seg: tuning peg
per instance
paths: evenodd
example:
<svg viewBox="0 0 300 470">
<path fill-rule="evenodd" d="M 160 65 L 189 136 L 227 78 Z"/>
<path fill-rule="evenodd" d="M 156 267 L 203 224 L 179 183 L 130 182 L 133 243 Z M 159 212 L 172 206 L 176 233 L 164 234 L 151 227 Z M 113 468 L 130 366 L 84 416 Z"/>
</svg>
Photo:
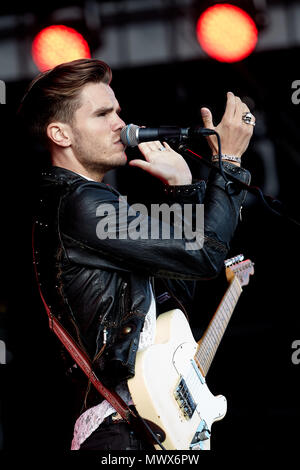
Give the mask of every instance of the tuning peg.
<svg viewBox="0 0 300 470">
<path fill-rule="evenodd" d="M 236 256 L 228 259 L 224 261 L 225 266 L 226 268 L 232 266 L 232 265 L 244 260 L 244 255 L 242 254 L 240 254 Z"/>
</svg>

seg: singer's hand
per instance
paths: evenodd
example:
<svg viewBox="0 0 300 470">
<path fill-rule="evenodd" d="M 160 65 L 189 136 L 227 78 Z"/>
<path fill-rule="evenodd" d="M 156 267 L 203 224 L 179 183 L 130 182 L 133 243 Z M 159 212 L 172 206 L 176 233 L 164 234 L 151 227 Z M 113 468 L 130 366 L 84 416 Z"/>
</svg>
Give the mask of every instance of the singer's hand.
<svg viewBox="0 0 300 470">
<path fill-rule="evenodd" d="M 225 111 L 221 121 L 215 128 L 212 115 L 208 108 L 201 108 L 201 113 L 204 125 L 204 127 L 212 129 L 219 133 L 221 141 L 221 146 L 222 154 L 233 155 L 239 157 L 244 153 L 248 146 L 253 133 L 254 126 L 245 123 L 242 119 L 243 113 L 250 111 L 246 104 L 242 102 L 240 98 L 236 96 L 231 92 L 227 92 L 227 101 Z M 215 136 L 206 137 L 214 155 L 217 154 L 218 150 L 217 140 Z"/>
<path fill-rule="evenodd" d="M 139 149 L 144 156 L 146 161 L 138 159 L 131 160 L 128 165 L 138 167 L 148 172 L 161 180 L 166 184 L 171 185 L 187 185 L 192 183 L 192 176 L 189 168 L 186 162 L 182 156 L 176 152 L 165 142 L 163 144 L 159 141 L 155 141 L 151 142 L 145 142 L 138 145 Z M 161 152 L 160 148 L 166 149 Z"/>
</svg>

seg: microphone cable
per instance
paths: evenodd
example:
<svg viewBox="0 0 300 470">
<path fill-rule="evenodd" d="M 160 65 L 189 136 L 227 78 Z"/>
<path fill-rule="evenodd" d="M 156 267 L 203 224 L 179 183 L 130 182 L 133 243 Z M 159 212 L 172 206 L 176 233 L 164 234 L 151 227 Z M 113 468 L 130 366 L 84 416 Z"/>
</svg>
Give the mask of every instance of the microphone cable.
<svg viewBox="0 0 300 470">
<path fill-rule="evenodd" d="M 219 134 L 215 131 L 212 132 L 217 136 L 218 146 L 218 156 L 219 168 L 214 165 L 213 163 L 190 149 L 186 147 L 186 144 L 180 142 L 178 148 L 179 152 L 184 151 L 186 155 L 191 156 L 199 161 L 199 158 L 207 166 L 213 169 L 221 174 L 225 182 L 225 190 L 228 195 L 232 195 L 236 192 L 234 185 L 236 184 L 259 198 L 267 209 L 275 215 L 287 218 L 291 222 L 300 227 L 300 222 L 293 217 L 288 214 L 281 201 L 270 196 L 264 194 L 261 188 L 257 186 L 253 186 L 243 182 L 231 175 L 225 173 L 222 160 L 221 144 L 221 140 Z M 278 210 L 273 206 L 277 205 Z"/>
</svg>

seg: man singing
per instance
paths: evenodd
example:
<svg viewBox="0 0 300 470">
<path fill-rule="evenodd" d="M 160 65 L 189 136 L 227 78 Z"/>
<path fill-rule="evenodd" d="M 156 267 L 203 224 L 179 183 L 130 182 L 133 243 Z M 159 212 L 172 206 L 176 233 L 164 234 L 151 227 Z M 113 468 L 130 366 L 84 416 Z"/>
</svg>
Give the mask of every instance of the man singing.
<svg viewBox="0 0 300 470">
<path fill-rule="evenodd" d="M 57 316 L 88 356 L 99 379 L 116 391 L 128 404 L 132 403 L 126 381 L 135 374 L 136 350 L 150 346 L 154 340 L 157 311 L 156 296 L 156 282 L 164 282 L 168 293 L 178 301 L 178 308 L 184 308 L 185 303 L 192 302 L 194 281 L 216 277 L 220 272 L 238 221 L 240 209 L 245 197 L 245 191 L 237 190 L 228 195 L 223 177 L 216 171 L 212 171 L 207 182 L 192 183 L 192 175 L 184 158 L 167 144 L 156 141 L 138 144 L 142 157 L 129 162 L 130 166 L 138 167 L 161 180 L 168 203 L 189 204 L 192 209 L 192 223 L 195 217 L 197 205 L 204 204 L 204 237 L 197 249 L 187 250 L 187 238 L 175 236 L 175 227 L 170 224 L 170 236 L 167 240 L 161 234 L 155 239 L 150 238 L 151 216 L 148 221 L 149 236 L 137 237 L 126 236 L 128 227 L 137 217 L 127 209 L 126 216 L 119 217 L 121 195 L 113 188 L 103 183 L 103 177 L 108 171 L 125 165 L 127 160 L 120 134 L 125 124 L 120 116 L 120 105 L 110 85 L 112 76 L 109 66 L 98 59 L 82 59 L 60 65 L 39 75 L 31 84 L 21 103 L 20 115 L 34 138 L 45 145 L 51 156 L 51 166 L 42 172 L 35 227 L 35 251 L 39 266 L 39 284 L 53 315 Z M 109 403 L 87 385 L 83 377 L 80 383 L 82 394 L 82 410 L 76 418 L 71 449 L 92 450 L 148 449 L 150 445 L 120 417 Z M 204 126 L 216 130 L 221 138 L 224 170 L 244 182 L 249 183 L 250 174 L 241 167 L 241 157 L 247 148 L 254 128 L 241 118 L 249 109 L 239 98 L 229 91 L 224 115 L 218 126 L 214 127 L 211 112 L 206 108 L 201 109 Z M 114 208 L 117 223 L 108 225 L 108 233 L 101 237 L 96 227 L 105 215 L 105 207 Z M 210 137 L 209 143 L 213 153 L 217 150 L 216 141 Z"/>
</svg>

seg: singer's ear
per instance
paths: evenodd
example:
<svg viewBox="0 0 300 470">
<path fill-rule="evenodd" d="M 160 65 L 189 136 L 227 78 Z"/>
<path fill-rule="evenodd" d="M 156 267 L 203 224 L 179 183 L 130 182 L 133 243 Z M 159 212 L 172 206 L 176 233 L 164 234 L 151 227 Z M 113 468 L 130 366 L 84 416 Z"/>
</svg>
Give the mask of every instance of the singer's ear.
<svg viewBox="0 0 300 470">
<path fill-rule="evenodd" d="M 50 140 L 57 145 L 61 146 L 62 147 L 67 147 L 71 145 L 71 130 L 69 125 L 65 123 L 57 122 L 53 122 L 48 125 L 47 130 L 47 135 Z"/>
</svg>

